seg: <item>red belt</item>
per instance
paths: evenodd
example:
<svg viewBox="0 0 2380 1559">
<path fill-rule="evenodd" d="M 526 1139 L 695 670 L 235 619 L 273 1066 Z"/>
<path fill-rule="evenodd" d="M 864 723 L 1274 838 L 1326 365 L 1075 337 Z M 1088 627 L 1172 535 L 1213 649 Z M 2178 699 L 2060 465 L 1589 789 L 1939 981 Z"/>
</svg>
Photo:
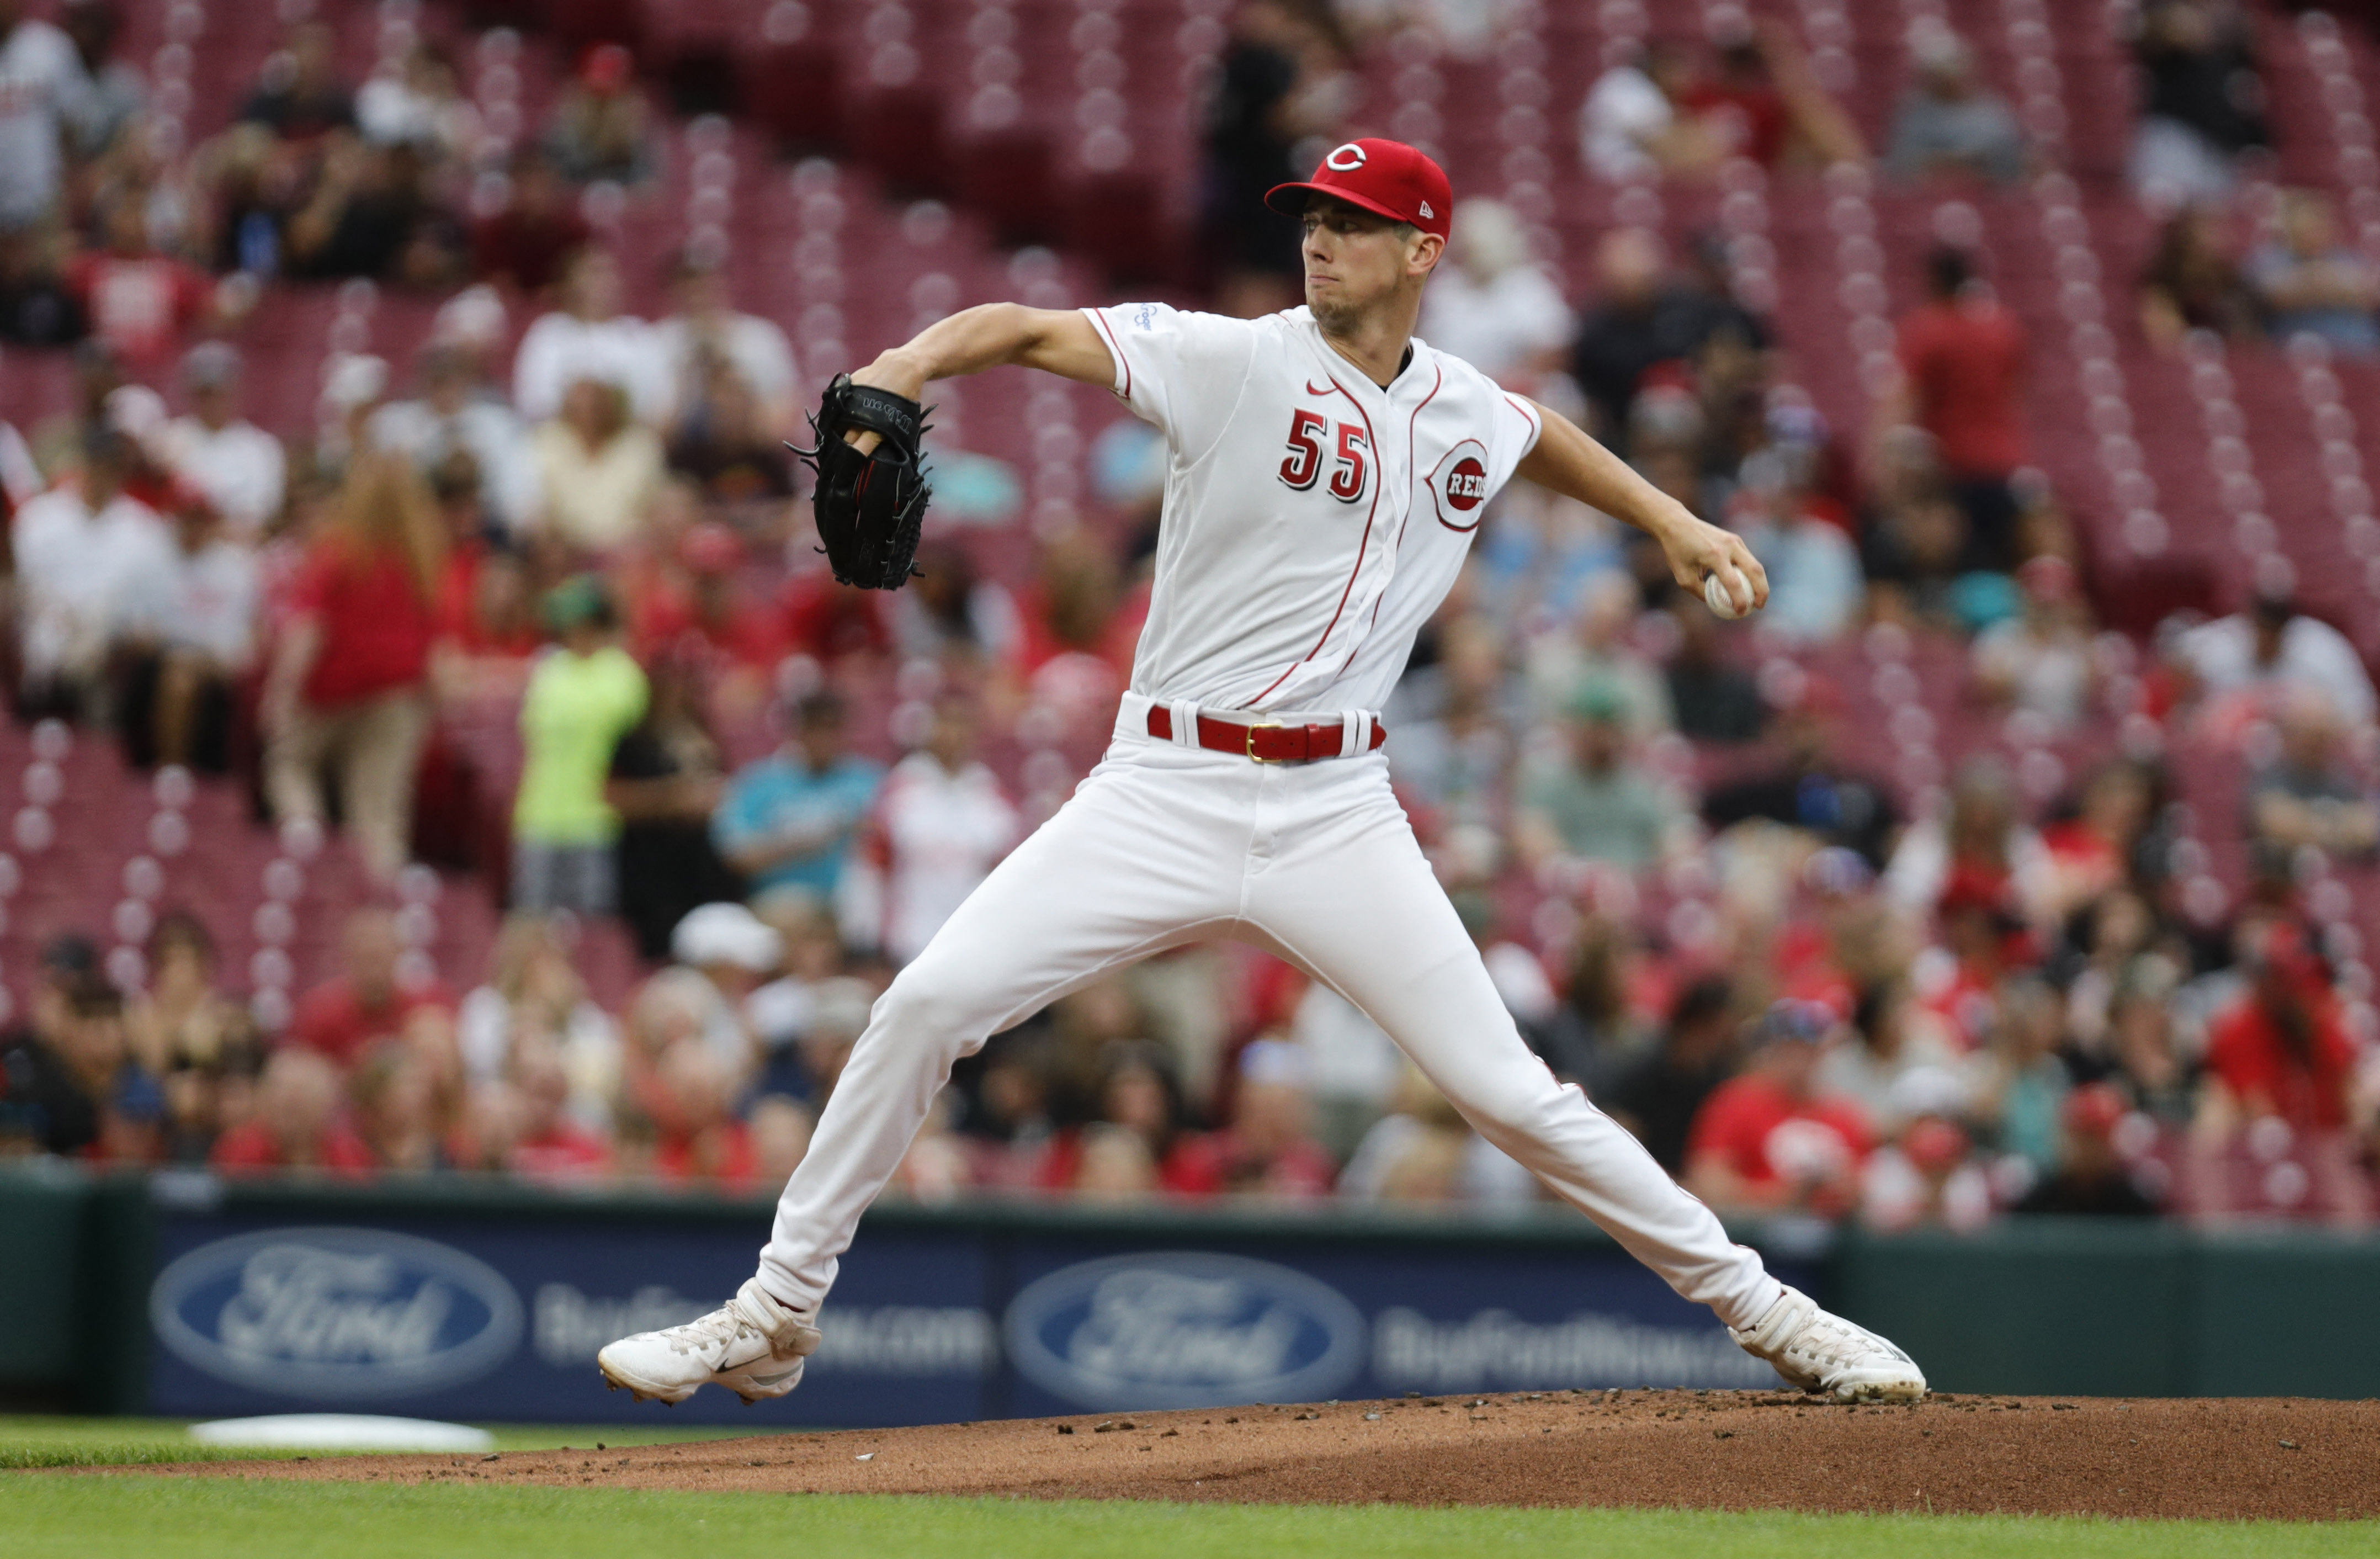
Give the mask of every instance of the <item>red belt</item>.
<svg viewBox="0 0 2380 1559">
<path fill-rule="evenodd" d="M 1260 762 L 1302 762 L 1342 756 L 1345 731 L 1342 722 L 1289 725 L 1278 723 L 1235 724 L 1200 715 L 1196 721 L 1197 745 L 1207 749 L 1246 757 Z M 1147 717 L 1147 733 L 1154 739 L 1170 742 L 1173 737 L 1172 712 L 1163 705 L 1151 705 Z M 1385 740 L 1385 728 L 1376 720 L 1372 725 L 1367 750 L 1378 749 Z"/>
</svg>

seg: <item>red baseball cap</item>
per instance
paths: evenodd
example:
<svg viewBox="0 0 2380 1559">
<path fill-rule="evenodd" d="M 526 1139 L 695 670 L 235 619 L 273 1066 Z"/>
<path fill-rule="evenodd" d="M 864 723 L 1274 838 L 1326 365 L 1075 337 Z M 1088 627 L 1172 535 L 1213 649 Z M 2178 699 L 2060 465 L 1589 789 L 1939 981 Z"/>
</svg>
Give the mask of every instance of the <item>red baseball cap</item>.
<svg viewBox="0 0 2380 1559">
<path fill-rule="evenodd" d="M 1306 194 L 1322 193 L 1444 238 L 1448 237 L 1453 202 L 1449 178 L 1437 163 L 1413 146 L 1387 139 L 1366 138 L 1342 144 L 1324 157 L 1309 181 L 1281 184 L 1267 192 L 1267 206 L 1292 216 L 1304 213 Z"/>
</svg>

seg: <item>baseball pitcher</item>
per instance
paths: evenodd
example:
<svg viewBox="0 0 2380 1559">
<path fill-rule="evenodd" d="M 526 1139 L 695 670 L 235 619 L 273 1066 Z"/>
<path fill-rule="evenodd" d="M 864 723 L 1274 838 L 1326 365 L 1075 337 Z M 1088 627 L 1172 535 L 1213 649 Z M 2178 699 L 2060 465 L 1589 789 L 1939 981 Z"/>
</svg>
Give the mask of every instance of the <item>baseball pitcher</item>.
<svg viewBox="0 0 2380 1559">
<path fill-rule="evenodd" d="M 881 997 L 783 1194 L 757 1274 L 721 1309 L 686 1325 L 620 1340 L 599 1355 L 608 1382 L 672 1404 L 713 1382 L 751 1400 L 789 1393 L 819 1340 L 820 1311 L 859 1218 L 901 1161 L 957 1057 L 1104 972 L 1188 941 L 1230 936 L 1264 947 L 1347 998 L 1390 1035 L 1475 1127 L 1796 1384 L 1844 1399 L 1917 1399 L 1925 1381 L 1904 1352 L 1781 1284 L 1577 1088 L 1558 1082 L 1519 1034 L 1391 792 L 1378 716 L 1417 632 L 1453 583 L 1488 501 L 1516 475 L 1639 526 L 1661 543 L 1678 582 L 1733 615 L 1766 603 L 1767 579 L 1742 539 L 1695 518 L 1571 423 L 1413 336 L 1423 291 L 1447 243 L 1451 189 L 1433 160 L 1397 141 L 1362 139 L 1332 150 L 1309 180 L 1272 189 L 1268 203 L 1304 217 L 1305 307 L 1250 322 L 1140 303 L 1064 312 L 991 304 L 953 314 L 831 388 L 816 423 L 820 535 L 840 579 L 892 589 L 905 579 L 927 496 L 917 447 L 928 384 L 1010 363 L 1104 386 L 1167 438 L 1170 464 L 1151 604 L 1109 752 L 1064 807 L 991 873 Z"/>
</svg>

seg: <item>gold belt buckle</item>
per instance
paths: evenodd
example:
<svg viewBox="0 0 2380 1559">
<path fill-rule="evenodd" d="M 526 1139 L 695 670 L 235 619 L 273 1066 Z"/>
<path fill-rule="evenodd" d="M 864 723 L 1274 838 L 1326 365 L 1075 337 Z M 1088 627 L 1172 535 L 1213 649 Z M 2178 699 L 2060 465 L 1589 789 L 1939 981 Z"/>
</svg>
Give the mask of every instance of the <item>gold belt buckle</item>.
<svg viewBox="0 0 2380 1559">
<path fill-rule="evenodd" d="M 1254 735 L 1260 728 L 1285 728 L 1284 722 L 1265 720 L 1253 722 L 1245 727 L 1246 732 L 1245 751 L 1247 758 L 1257 763 L 1277 763 L 1288 761 L 1282 759 L 1268 759 L 1256 754 L 1254 750 Z"/>
</svg>

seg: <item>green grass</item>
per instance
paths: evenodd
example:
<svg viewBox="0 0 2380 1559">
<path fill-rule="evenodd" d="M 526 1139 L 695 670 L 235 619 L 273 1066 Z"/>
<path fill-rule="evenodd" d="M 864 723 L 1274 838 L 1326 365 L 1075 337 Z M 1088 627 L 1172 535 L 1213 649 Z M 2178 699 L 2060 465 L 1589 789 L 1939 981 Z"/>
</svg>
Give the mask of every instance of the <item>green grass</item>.
<svg viewBox="0 0 2380 1559">
<path fill-rule="evenodd" d="M 0 1416 L 0 1469 L 185 1462 L 375 1453 L 208 1445 L 189 1438 L 186 1420 L 38 1416 Z M 731 1427 L 542 1426 L 484 1424 L 500 1451 L 592 1446 L 597 1440 L 616 1446 L 744 1437 L 754 1431 Z"/>
<path fill-rule="evenodd" d="M 0 1476 L 0 1551 L 12 1559 L 270 1559 L 322 1554 L 327 1559 L 561 1559 L 697 1554 L 702 1559 L 941 1559 L 958 1553 L 969 1559 L 1253 1559 L 1264 1555 L 1354 1554 L 1368 1559 L 1444 1559 L 1450 1554 L 1592 1555 L 1594 1559 L 2252 1559 L 2369 1555 L 2380 1541 L 2374 1526 L 2117 1522 L 2033 1518 L 1862 1516 L 1362 1506 L 1247 1506 L 877 1497 L 671 1493 L 522 1488 L 415 1488 L 22 1473 Z"/>
</svg>

